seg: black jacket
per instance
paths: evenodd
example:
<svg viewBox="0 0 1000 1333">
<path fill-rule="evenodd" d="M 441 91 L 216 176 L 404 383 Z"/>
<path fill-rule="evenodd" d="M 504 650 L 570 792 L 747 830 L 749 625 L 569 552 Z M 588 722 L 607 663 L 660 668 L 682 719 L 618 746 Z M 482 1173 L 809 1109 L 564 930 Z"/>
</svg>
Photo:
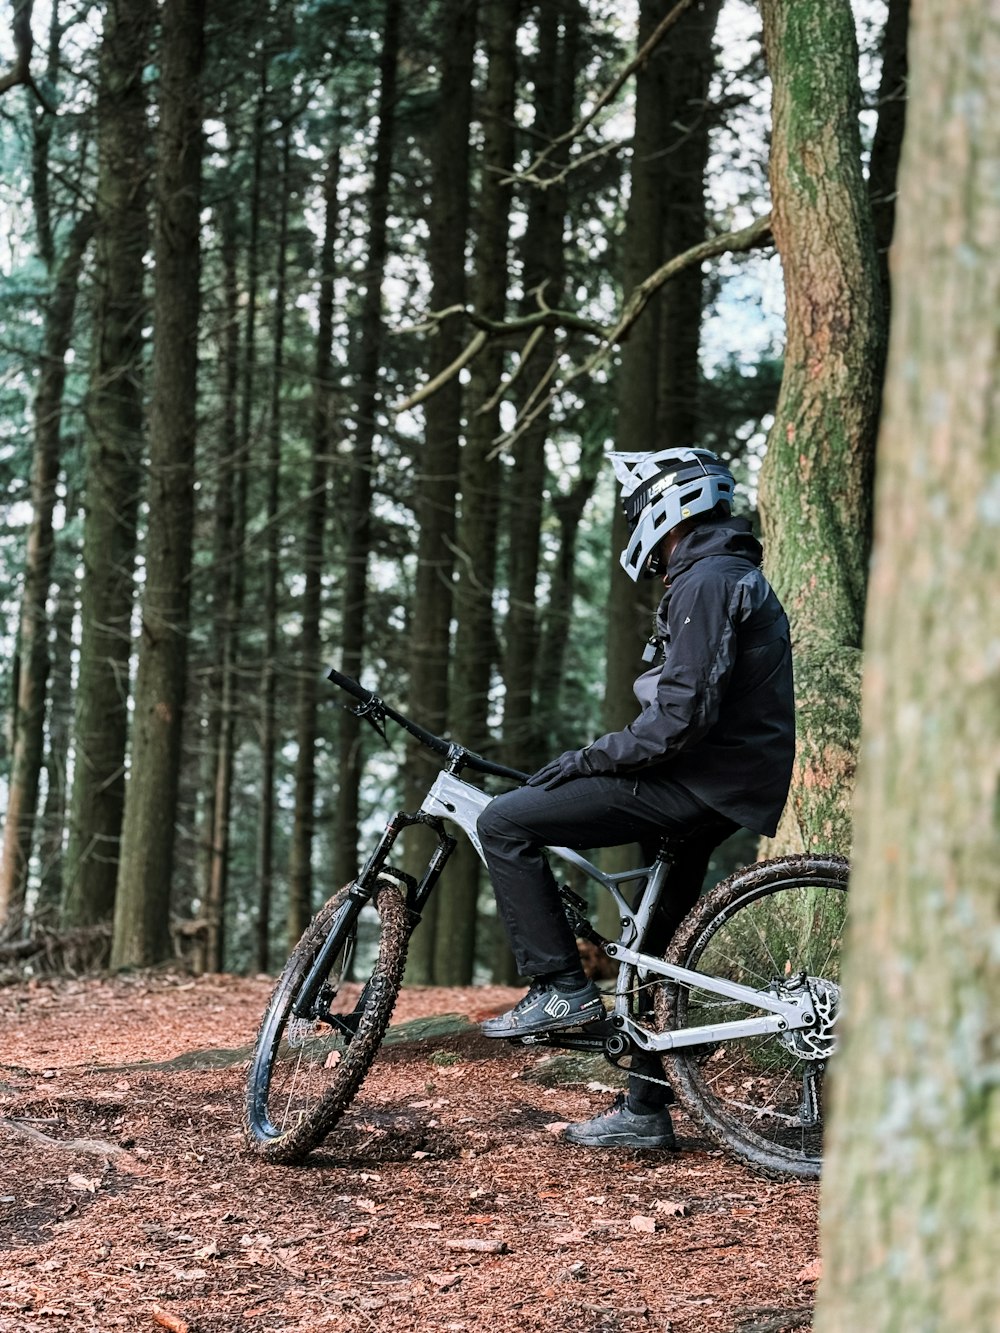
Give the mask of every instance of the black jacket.
<svg viewBox="0 0 1000 1333">
<path fill-rule="evenodd" d="M 657 611 L 657 635 L 664 653 L 663 663 L 640 676 L 633 687 L 643 711 L 626 729 L 603 736 L 582 750 L 583 763 L 594 773 L 660 773 L 680 782 L 713 809 L 756 832 L 773 835 L 787 796 L 795 748 L 794 702 L 789 628 L 785 613 L 760 568 L 762 551 L 745 518 L 712 519 L 698 526 L 680 540 L 668 563 L 669 587 Z"/>
</svg>

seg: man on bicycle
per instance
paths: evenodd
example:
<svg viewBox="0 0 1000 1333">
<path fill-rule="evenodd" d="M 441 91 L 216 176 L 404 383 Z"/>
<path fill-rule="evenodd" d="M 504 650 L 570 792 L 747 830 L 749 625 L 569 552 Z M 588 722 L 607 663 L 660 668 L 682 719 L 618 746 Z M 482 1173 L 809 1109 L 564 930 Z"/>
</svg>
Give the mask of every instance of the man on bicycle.
<svg viewBox="0 0 1000 1333">
<path fill-rule="evenodd" d="M 648 665 L 632 686 L 641 711 L 627 727 L 560 755 L 528 779 L 524 787 L 496 797 L 479 817 L 478 829 L 499 909 L 518 968 L 534 980 L 526 996 L 509 1011 L 482 1024 L 485 1036 L 510 1039 L 600 1021 L 604 1011 L 599 990 L 586 976 L 542 848 L 553 844 L 582 850 L 637 841 L 650 862 L 664 835 L 676 841 L 670 879 L 647 950 L 662 954 L 676 926 L 697 899 L 712 849 L 740 826 L 772 836 L 787 797 L 795 745 L 791 650 L 787 617 L 761 570 L 762 550 L 745 519 L 731 516 L 734 481 L 729 469 L 709 450 L 692 448 L 610 454 L 631 534 L 620 561 L 630 579 L 661 576 L 666 589 L 656 615 L 656 632 L 644 655 Z M 619 1096 L 609 1112 L 564 1131 L 568 1141 L 591 1146 L 674 1147 L 668 1104 L 673 1100 L 657 1056 L 633 1055 L 627 1096 Z"/>
</svg>

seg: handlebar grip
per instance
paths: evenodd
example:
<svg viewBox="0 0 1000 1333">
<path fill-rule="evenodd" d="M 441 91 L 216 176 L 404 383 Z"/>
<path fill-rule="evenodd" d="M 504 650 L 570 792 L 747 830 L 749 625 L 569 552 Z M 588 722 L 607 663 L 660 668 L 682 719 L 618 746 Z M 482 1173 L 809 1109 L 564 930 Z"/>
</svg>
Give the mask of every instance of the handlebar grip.
<svg viewBox="0 0 1000 1333">
<path fill-rule="evenodd" d="M 331 666 L 327 672 L 327 678 L 363 703 L 367 703 L 375 696 L 361 685 L 358 681 L 353 678 L 343 674 Z"/>
</svg>

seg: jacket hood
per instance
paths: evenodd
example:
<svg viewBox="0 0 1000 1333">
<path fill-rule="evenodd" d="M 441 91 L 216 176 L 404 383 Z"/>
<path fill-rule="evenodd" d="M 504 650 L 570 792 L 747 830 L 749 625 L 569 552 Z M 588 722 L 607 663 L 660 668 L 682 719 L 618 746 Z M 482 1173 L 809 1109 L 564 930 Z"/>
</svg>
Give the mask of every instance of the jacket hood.
<svg viewBox="0 0 1000 1333">
<path fill-rule="evenodd" d="M 750 522 L 742 517 L 712 518 L 699 524 L 679 541 L 668 562 L 667 570 L 669 581 L 673 580 L 703 558 L 722 555 L 733 556 L 747 560 L 753 566 L 758 567 L 762 564 L 763 548 L 753 535 Z"/>
</svg>

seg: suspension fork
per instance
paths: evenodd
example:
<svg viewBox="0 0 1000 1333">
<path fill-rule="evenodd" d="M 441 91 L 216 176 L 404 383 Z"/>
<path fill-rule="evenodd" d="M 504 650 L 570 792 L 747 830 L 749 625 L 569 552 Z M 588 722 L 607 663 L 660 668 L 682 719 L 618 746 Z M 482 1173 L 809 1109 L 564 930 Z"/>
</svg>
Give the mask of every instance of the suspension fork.
<svg viewBox="0 0 1000 1333">
<path fill-rule="evenodd" d="M 372 899 L 381 873 L 385 870 L 389 855 L 399 835 L 407 828 L 417 824 L 426 824 L 436 832 L 438 841 L 419 882 L 397 870 L 390 869 L 390 873 L 405 885 L 410 935 L 420 921 L 422 910 L 457 843 L 435 816 L 399 812 L 389 820 L 379 842 L 350 888 L 347 896 L 299 990 L 292 1007 L 292 1013 L 296 1018 L 309 1019 L 316 1017 L 316 1002 L 324 985 L 331 961 L 365 905 Z M 363 990 L 356 1009 L 365 1001 Z"/>
</svg>

